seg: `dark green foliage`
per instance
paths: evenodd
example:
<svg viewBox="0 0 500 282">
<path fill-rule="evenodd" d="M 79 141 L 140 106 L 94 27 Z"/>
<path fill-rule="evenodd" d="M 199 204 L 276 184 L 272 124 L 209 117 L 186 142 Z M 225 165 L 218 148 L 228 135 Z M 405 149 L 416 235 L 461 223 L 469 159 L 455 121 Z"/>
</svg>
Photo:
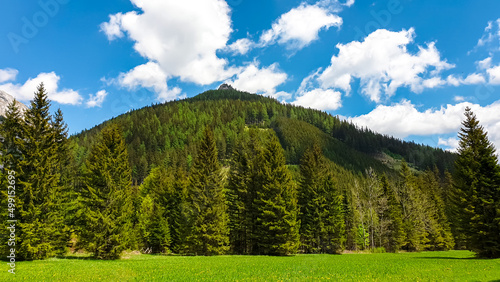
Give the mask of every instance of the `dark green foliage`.
<svg viewBox="0 0 500 282">
<path fill-rule="evenodd" d="M 216 255 L 225 253 L 228 249 L 228 244 L 227 209 L 223 187 L 221 170 L 218 159 L 218 154 L 213 133 L 209 128 L 205 129 L 203 138 L 198 150 L 190 176 L 184 212 L 187 222 L 186 239 L 185 241 L 184 252 L 200 255 Z"/>
<path fill-rule="evenodd" d="M 300 227 L 301 245 L 301 249 L 307 253 L 334 253 L 342 250 L 344 241 L 344 229 L 345 231 L 343 212 L 342 199 L 334 185 L 331 175 L 326 166 L 326 161 L 318 145 L 314 145 L 311 149 L 307 150 L 302 158 L 300 167 L 301 175 L 298 197 L 298 202 L 300 209 L 299 218 L 301 223 Z"/>
<path fill-rule="evenodd" d="M 458 152 L 459 156 L 456 162 L 456 167 L 454 179 L 455 187 L 455 199 L 456 209 L 455 213 L 459 232 L 466 235 L 466 245 L 480 256 L 492 258 L 500 257 L 500 169 L 494 147 L 488 139 L 487 134 L 470 108 L 466 108 L 465 115 L 466 119 L 462 122 L 463 126 L 459 134 L 460 140 Z"/>
<path fill-rule="evenodd" d="M 233 153 L 231 168 L 228 181 L 228 190 L 227 194 L 229 222 L 231 252 L 238 254 L 248 254 L 251 252 L 250 248 L 252 244 L 251 239 L 251 234 L 254 223 L 251 214 L 253 207 L 253 201 L 250 184 L 252 177 L 252 166 L 250 152 L 245 141 L 241 140 L 236 146 Z"/>
<path fill-rule="evenodd" d="M 400 205 L 396 197 L 396 194 L 393 187 L 391 187 L 386 176 L 387 175 L 383 175 L 380 182 L 382 187 L 383 197 L 385 197 L 386 203 L 385 208 L 382 209 L 381 221 L 382 227 L 382 231 L 380 235 L 383 241 L 381 245 L 388 251 L 392 252 L 396 252 L 400 250 L 403 245 L 405 237 L 403 226 L 402 216 L 401 209 Z"/>
<path fill-rule="evenodd" d="M 287 169 L 283 150 L 276 136 L 273 135 L 266 146 L 261 164 L 262 168 L 262 186 L 258 187 L 255 203 L 255 208 L 257 212 L 256 231 L 254 236 L 258 237 L 256 253 L 260 254 L 275 255 L 285 255 L 294 254 L 297 250 L 299 246 L 299 222 L 297 218 L 298 213 L 296 188 Z"/>
<path fill-rule="evenodd" d="M 426 228 L 428 230 L 430 242 L 428 249 L 435 250 L 451 250 L 454 246 L 454 241 L 449 223 L 445 211 L 444 203 L 440 194 L 439 173 L 436 167 L 435 171 L 429 170 L 422 174 L 420 179 L 421 189 L 426 198 L 426 206 L 425 210 L 427 215 Z"/>
<path fill-rule="evenodd" d="M 131 232 L 132 202 L 130 197 L 131 193 L 131 171 L 128 165 L 128 154 L 120 129 L 113 124 L 103 130 L 99 139 L 92 147 L 90 155 L 86 162 L 87 169 L 86 184 L 79 197 L 81 206 L 78 212 L 82 222 L 78 229 L 80 246 L 93 253 L 94 257 L 102 259 L 117 259 L 130 242 L 132 236 Z"/>
<path fill-rule="evenodd" d="M 63 193 L 61 182 L 61 172 L 58 161 L 63 157 L 64 152 L 58 153 L 59 143 L 54 143 L 54 136 L 64 131 L 51 127 L 51 117 L 49 113 L 50 104 L 44 86 L 40 84 L 25 116 L 24 132 L 21 150 L 23 156 L 19 164 L 21 174 L 18 179 L 18 207 L 20 219 L 20 231 L 17 235 L 20 239 L 18 246 L 19 255 L 25 259 L 43 259 L 65 252 L 66 243 L 70 235 L 64 225 L 63 212 L 59 200 Z M 60 142 L 64 143 L 65 136 L 61 136 Z M 61 116 L 58 124 L 63 124 Z"/>
<path fill-rule="evenodd" d="M 170 238 L 170 231 L 166 215 L 163 208 L 159 204 L 154 202 L 150 195 L 146 195 L 142 200 L 141 206 L 138 210 L 138 223 L 135 229 L 138 231 L 139 241 L 140 250 L 147 253 L 152 253 L 167 252 L 171 241 Z"/>
<path fill-rule="evenodd" d="M 175 234 L 176 245 L 180 239 L 178 238 L 179 227 L 182 190 L 177 191 L 175 185 L 175 179 L 173 173 L 168 173 L 166 169 L 162 167 L 158 167 L 153 169 L 139 189 L 139 197 L 141 200 L 140 207 L 136 212 L 138 221 L 136 229 L 138 229 L 138 238 L 139 248 L 153 253 L 168 252 L 171 244 L 171 234 Z"/>
<path fill-rule="evenodd" d="M 403 161 L 401 172 L 402 181 L 399 183 L 398 192 L 402 209 L 403 221 L 403 229 L 406 236 L 405 241 L 402 248 L 409 251 L 420 251 L 425 249 L 428 245 L 429 239 L 427 238 L 428 233 L 425 227 L 426 213 L 423 197 L 417 186 L 417 181 L 407 164 Z"/>
</svg>

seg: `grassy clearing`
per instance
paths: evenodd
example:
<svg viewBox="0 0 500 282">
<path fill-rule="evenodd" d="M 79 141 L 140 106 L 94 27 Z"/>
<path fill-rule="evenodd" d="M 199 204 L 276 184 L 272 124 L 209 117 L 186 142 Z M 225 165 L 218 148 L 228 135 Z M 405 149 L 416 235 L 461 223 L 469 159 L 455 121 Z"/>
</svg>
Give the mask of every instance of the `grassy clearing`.
<svg viewBox="0 0 500 282">
<path fill-rule="evenodd" d="M 21 262 L 16 265 L 15 280 L 40 281 L 195 281 L 203 280 L 214 281 L 276 281 L 280 280 L 295 281 L 341 280 L 346 281 L 399 281 L 403 280 L 424 281 L 491 281 L 500 279 L 500 259 L 492 260 L 475 259 L 472 253 L 465 251 L 451 251 L 447 252 L 433 252 L 390 254 L 355 254 L 333 255 L 299 255 L 291 257 L 235 256 L 199 257 L 132 255 L 117 261 L 100 261 L 81 258 L 50 259 L 45 261 Z M 10 281 L 14 275 L 8 273 L 5 265 L 0 275 L 0 281 Z"/>
</svg>

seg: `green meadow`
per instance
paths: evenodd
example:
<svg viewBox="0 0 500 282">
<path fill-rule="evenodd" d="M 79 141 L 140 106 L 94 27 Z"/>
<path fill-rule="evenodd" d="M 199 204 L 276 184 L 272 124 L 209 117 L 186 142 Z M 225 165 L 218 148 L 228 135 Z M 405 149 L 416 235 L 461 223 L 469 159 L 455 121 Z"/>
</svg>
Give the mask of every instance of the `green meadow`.
<svg viewBox="0 0 500 282">
<path fill-rule="evenodd" d="M 321 281 L 325 280 L 344 281 L 500 281 L 500 259 L 488 260 L 474 258 L 473 253 L 466 251 L 448 251 L 442 252 L 359 254 L 327 255 L 299 255 L 287 257 L 249 256 L 223 256 L 199 257 L 142 255 L 138 254 L 127 254 L 120 260 L 109 261 L 95 260 L 82 257 L 70 257 L 17 263 L 15 275 L 8 273 L 6 265 L 0 275 L 0 281 L 18 280 L 33 281 Z"/>
</svg>

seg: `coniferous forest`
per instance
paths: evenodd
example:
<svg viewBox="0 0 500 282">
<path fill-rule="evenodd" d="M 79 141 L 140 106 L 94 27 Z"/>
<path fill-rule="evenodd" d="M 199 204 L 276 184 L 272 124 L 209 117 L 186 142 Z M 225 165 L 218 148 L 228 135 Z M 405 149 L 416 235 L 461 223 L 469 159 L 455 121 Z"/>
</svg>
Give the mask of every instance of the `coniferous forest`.
<svg viewBox="0 0 500 282">
<path fill-rule="evenodd" d="M 231 89 L 208 91 L 192 98 L 155 105 L 129 112 L 76 135 L 68 136 L 62 111 L 51 109 L 45 88 L 41 83 L 27 112 L 22 112 L 12 102 L 0 126 L 2 175 L 2 208 L 2 242 L 9 242 L 8 220 L 16 220 L 16 243 L 17 259 L 38 260 L 83 250 L 100 259 L 118 259 L 124 250 L 138 250 L 145 253 L 196 255 L 242 254 L 247 255 L 339 254 L 346 250 L 384 252 L 466 249 L 474 251 L 479 257 L 500 258 L 500 168 L 496 152 L 480 122 L 470 109 L 466 109 L 457 154 L 381 135 L 320 111 L 280 103 L 276 100 Z M 10 245 L 2 243 L 4 254 Z"/>
</svg>

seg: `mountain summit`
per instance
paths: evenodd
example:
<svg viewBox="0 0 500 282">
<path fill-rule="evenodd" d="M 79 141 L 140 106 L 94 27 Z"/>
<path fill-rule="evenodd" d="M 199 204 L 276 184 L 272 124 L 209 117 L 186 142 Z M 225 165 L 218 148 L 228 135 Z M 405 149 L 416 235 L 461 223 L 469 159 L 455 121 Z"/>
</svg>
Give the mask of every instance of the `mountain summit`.
<svg viewBox="0 0 500 282">
<path fill-rule="evenodd" d="M 1 90 L 0 91 L 0 117 L 4 117 L 7 111 L 8 107 L 8 106 L 14 99 L 15 98 L 11 95 Z M 19 108 L 20 112 L 25 112 L 28 108 L 27 106 L 22 103 L 18 101 L 16 103 Z"/>
</svg>

